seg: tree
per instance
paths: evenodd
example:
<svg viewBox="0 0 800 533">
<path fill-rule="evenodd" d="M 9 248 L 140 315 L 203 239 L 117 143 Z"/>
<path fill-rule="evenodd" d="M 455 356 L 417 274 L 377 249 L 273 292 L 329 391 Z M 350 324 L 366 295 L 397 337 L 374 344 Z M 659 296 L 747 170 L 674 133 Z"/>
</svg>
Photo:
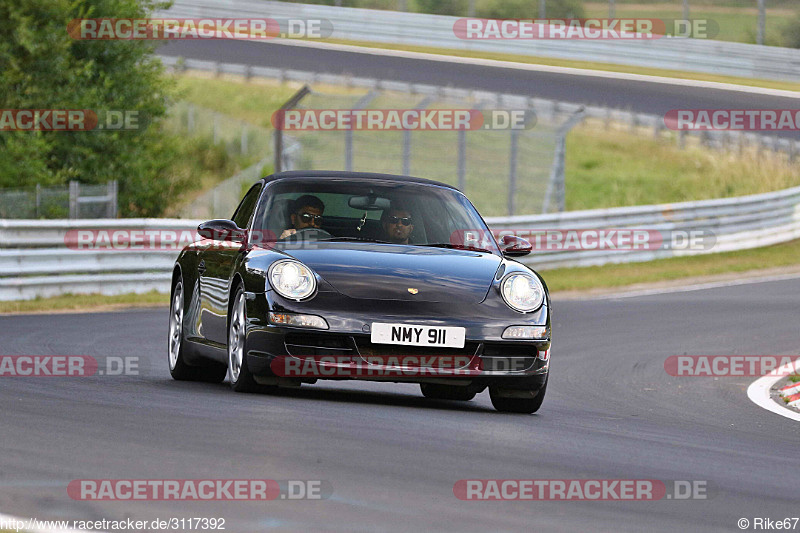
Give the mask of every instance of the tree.
<svg viewBox="0 0 800 533">
<path fill-rule="evenodd" d="M 170 177 L 169 169 L 176 157 L 172 139 L 162 133 L 158 126 L 170 102 L 172 85 L 160 62 L 153 54 L 157 43 L 150 41 L 83 41 L 70 38 L 66 26 L 72 19 L 109 17 L 120 18 L 146 18 L 153 10 L 167 6 L 154 0 L 26 0 L 22 2 L 0 2 L 0 109 L 92 109 L 100 115 L 109 110 L 138 112 L 141 127 L 134 131 L 80 131 L 0 132 L 0 187 L 26 187 L 39 183 L 53 185 L 75 180 L 85 183 L 103 183 L 115 179 L 119 181 L 120 212 L 125 216 L 158 216 L 175 190 L 183 185 Z"/>
</svg>

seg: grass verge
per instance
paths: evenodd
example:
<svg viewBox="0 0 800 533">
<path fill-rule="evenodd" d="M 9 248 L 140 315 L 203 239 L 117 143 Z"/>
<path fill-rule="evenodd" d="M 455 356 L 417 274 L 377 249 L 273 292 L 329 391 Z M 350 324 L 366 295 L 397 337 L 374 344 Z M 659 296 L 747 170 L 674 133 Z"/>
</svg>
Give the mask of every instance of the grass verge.
<svg viewBox="0 0 800 533">
<path fill-rule="evenodd" d="M 773 268 L 800 265 L 800 239 L 772 246 L 741 251 L 654 260 L 649 262 L 637 263 L 616 264 L 593 267 L 562 268 L 540 271 L 551 291 L 578 291 L 602 288 L 619 288 L 636 284 L 656 283 L 685 278 L 748 272 Z"/>
<path fill-rule="evenodd" d="M 32 300 L 0 302 L 0 314 L 18 314 L 48 312 L 93 311 L 99 312 L 136 307 L 169 306 L 169 295 L 152 291 L 144 294 L 126 294 L 110 296 L 97 294 L 77 295 L 67 294 L 49 298 L 37 298 Z"/>
<path fill-rule="evenodd" d="M 662 132 L 657 140 L 650 131 L 607 128 L 598 121 L 588 121 L 570 133 L 567 141 L 566 206 L 569 210 L 664 203 L 726 197 L 767 192 L 800 185 L 800 167 L 790 164 L 784 156 L 765 151 L 759 155 L 755 149 L 729 152 L 704 149 L 700 146 L 677 147 L 673 133 Z M 186 74 L 178 80 L 186 101 L 271 129 L 270 116 L 299 86 L 274 83 L 245 83 L 242 78 L 211 78 Z M 465 192 L 485 217 L 506 215 L 506 197 L 509 136 L 496 132 L 473 131 L 467 135 L 468 159 Z M 411 173 L 453 184 L 456 180 L 455 135 L 451 133 L 415 131 Z M 402 168 L 402 133 L 359 131 L 354 133 L 354 167 L 364 170 L 395 173 Z M 549 173 L 552 155 L 545 143 L 535 140 L 520 147 L 518 167 L 528 174 L 518 180 L 518 213 L 537 212 L 541 205 L 525 205 L 526 198 L 533 202 L 542 194 L 542 175 Z M 341 132 L 312 132 L 296 135 L 306 146 L 299 164 L 301 168 L 343 168 L 344 136 Z M 343 90 L 354 101 L 359 93 L 346 88 L 317 85 L 308 105 L 316 107 L 344 103 Z M 394 109 L 413 106 L 416 100 L 390 94 L 375 100 L 375 107 Z M 551 135 L 544 123 L 530 131 L 546 141 Z"/>
</svg>

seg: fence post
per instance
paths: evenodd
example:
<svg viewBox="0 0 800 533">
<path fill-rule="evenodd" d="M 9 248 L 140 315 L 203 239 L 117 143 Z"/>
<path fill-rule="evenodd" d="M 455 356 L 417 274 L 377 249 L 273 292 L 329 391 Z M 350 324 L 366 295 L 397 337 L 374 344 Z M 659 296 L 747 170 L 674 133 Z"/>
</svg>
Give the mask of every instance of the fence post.
<svg viewBox="0 0 800 533">
<path fill-rule="evenodd" d="M 35 198 L 35 217 L 38 218 L 41 216 L 41 186 L 38 182 L 36 185 Z"/>
<path fill-rule="evenodd" d="M 278 111 L 277 122 L 274 132 L 274 152 L 273 157 L 275 173 L 281 172 L 282 168 L 283 148 L 283 134 L 284 112 L 288 109 L 294 108 L 307 94 L 311 92 L 309 85 L 305 85 L 300 89 L 288 100 L 282 105 Z"/>
<path fill-rule="evenodd" d="M 554 194 L 559 213 L 565 211 L 565 166 L 566 136 L 572 128 L 583 120 L 585 116 L 585 109 L 582 105 L 564 124 L 560 126 L 556 132 L 556 146 L 553 164 L 551 168 L 551 172 L 542 207 L 542 212 L 547 214 L 550 204 L 551 198 Z"/>
<path fill-rule="evenodd" d="M 212 128 L 213 132 L 213 143 L 215 146 L 218 142 L 219 137 L 219 133 L 218 114 L 215 112 L 213 115 L 213 124 Z"/>
<path fill-rule="evenodd" d="M 79 218 L 79 204 L 78 200 L 80 192 L 80 187 L 78 181 L 69 181 L 69 219 L 75 219 Z"/>
<path fill-rule="evenodd" d="M 507 203 L 508 207 L 508 215 L 513 216 L 515 212 L 515 204 L 517 173 L 517 163 L 518 141 L 519 133 L 517 129 L 512 129 L 510 135 L 509 173 L 509 180 L 508 199 Z"/>
<path fill-rule="evenodd" d="M 406 128 L 403 132 L 403 175 L 410 175 L 411 142 L 411 129 Z M 426 97 L 416 105 L 416 109 L 421 110 L 426 108 L 433 99 L 430 97 Z"/>
<path fill-rule="evenodd" d="M 345 171 L 352 171 L 353 167 L 353 128 L 348 128 L 345 132 Z M 352 109 L 362 109 L 378 94 L 373 90 L 359 99 L 354 105 Z"/>
</svg>

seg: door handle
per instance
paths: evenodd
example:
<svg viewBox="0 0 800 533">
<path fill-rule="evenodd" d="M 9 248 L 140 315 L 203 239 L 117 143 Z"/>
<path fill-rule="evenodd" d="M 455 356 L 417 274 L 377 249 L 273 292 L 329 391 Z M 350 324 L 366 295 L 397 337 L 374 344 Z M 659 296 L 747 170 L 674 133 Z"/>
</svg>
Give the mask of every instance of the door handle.
<svg viewBox="0 0 800 533">
<path fill-rule="evenodd" d="M 204 260 L 201 260 L 198 266 L 198 271 L 201 275 L 205 273 L 206 269 L 206 265 Z"/>
</svg>

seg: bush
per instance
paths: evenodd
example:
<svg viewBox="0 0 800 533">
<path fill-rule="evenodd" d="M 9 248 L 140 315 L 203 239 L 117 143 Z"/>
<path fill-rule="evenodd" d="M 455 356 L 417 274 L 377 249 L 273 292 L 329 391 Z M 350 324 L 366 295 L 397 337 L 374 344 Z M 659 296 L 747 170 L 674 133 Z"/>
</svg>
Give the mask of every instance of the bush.
<svg viewBox="0 0 800 533">
<path fill-rule="evenodd" d="M 468 9 L 468 0 L 415 0 L 416 6 L 415 11 L 422 13 L 456 16 L 466 16 Z M 409 5 L 410 9 L 413 6 Z"/>
<path fill-rule="evenodd" d="M 119 181 L 120 213 L 124 216 L 159 216 L 165 206 L 165 198 L 176 185 L 169 171 L 176 158 L 170 141 L 158 129 L 172 94 L 172 83 L 164 76 L 162 64 L 153 54 L 156 43 L 144 41 L 75 41 L 66 32 L 68 21 L 81 18 L 144 18 L 163 5 L 152 0 L 26 0 L 22 2 L 0 2 L 0 62 L 3 66 L 3 74 L 0 78 L 0 109 L 91 109 L 101 116 L 108 110 L 138 112 L 141 128 L 132 131 L 42 132 L 7 132 L 0 136 L 0 187 L 28 187 L 36 184 L 63 185 L 72 179 L 89 184 L 104 183 L 115 179 Z"/>
<path fill-rule="evenodd" d="M 800 48 L 800 16 L 797 16 L 792 19 L 781 29 L 782 45 L 786 47 L 795 48 Z"/>
</svg>

